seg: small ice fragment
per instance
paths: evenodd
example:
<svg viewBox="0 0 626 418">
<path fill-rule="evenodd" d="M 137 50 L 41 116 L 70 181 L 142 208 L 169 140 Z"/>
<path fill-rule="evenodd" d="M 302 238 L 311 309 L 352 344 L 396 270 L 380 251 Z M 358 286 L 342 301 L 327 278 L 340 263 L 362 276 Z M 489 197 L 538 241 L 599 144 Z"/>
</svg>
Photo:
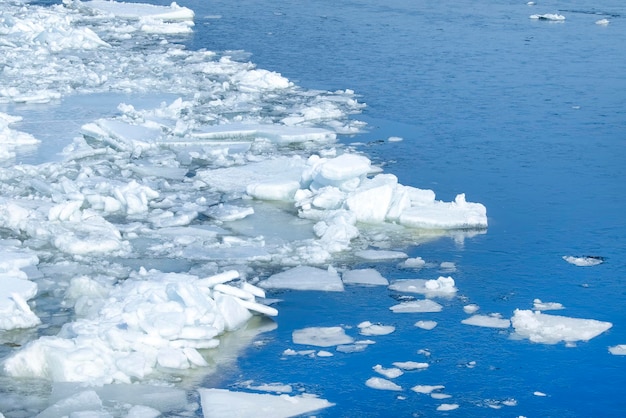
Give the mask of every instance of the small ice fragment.
<svg viewBox="0 0 626 418">
<path fill-rule="evenodd" d="M 323 269 L 307 266 L 299 266 L 273 275 L 267 279 L 259 283 L 259 287 L 270 289 L 314 290 L 327 291 L 344 291 L 343 283 L 337 272 L 331 269 Z"/>
<path fill-rule="evenodd" d="M 377 270 L 373 269 L 358 269 L 356 270 L 351 270 L 344 272 L 342 278 L 344 284 L 351 284 L 374 285 L 387 285 L 389 284 L 388 280 L 381 275 Z"/>
<path fill-rule="evenodd" d="M 440 277 L 436 279 L 427 280 L 423 279 L 404 279 L 393 282 L 388 289 L 404 292 L 424 294 L 428 297 L 433 297 L 442 296 L 449 297 L 454 295 L 458 290 L 455 285 L 455 280 L 451 277 Z"/>
<path fill-rule="evenodd" d="M 421 268 L 425 266 L 426 262 L 420 257 L 416 257 L 414 258 L 410 258 L 406 259 L 402 264 L 401 262 L 401 267 L 412 268 Z"/>
<path fill-rule="evenodd" d="M 384 368 L 380 365 L 374 365 L 373 370 L 389 379 L 397 378 L 397 377 L 401 376 L 404 372 L 398 368 Z"/>
<path fill-rule="evenodd" d="M 394 136 L 390 136 L 388 139 L 389 142 L 398 142 L 403 141 L 403 139 L 402 137 Z"/>
<path fill-rule="evenodd" d="M 555 14 L 547 13 L 545 14 L 534 14 L 530 16 L 530 19 L 538 20 L 559 21 L 563 21 L 565 20 L 565 16 L 559 14 Z"/>
<path fill-rule="evenodd" d="M 426 394 L 430 394 L 434 391 L 442 390 L 446 387 L 442 385 L 417 385 L 413 387 L 412 386 L 411 390 L 417 393 Z"/>
<path fill-rule="evenodd" d="M 533 303 L 533 310 L 537 311 L 554 310 L 559 310 L 564 309 L 564 307 L 561 303 L 553 302 L 543 302 L 539 299 L 534 299 Z"/>
<path fill-rule="evenodd" d="M 498 328 L 505 329 L 510 327 L 511 323 L 508 319 L 500 318 L 499 314 L 491 315 L 475 315 L 469 318 L 463 320 L 460 322 L 467 325 L 480 326 L 478 327 Z"/>
<path fill-rule="evenodd" d="M 374 261 L 380 261 L 398 259 L 408 258 L 408 255 L 405 253 L 400 251 L 382 250 L 362 250 L 355 253 L 356 256 L 367 260 Z"/>
<path fill-rule="evenodd" d="M 455 410 L 459 408 L 459 405 L 457 404 L 445 404 L 445 403 L 440 405 L 435 409 L 438 411 L 450 411 Z"/>
<path fill-rule="evenodd" d="M 599 20 L 598 19 L 595 23 L 596 25 L 600 25 L 605 26 L 609 25 L 610 21 L 608 19 L 604 18 Z"/>
<path fill-rule="evenodd" d="M 609 352 L 614 355 L 626 355 L 626 344 L 619 344 L 621 345 L 617 345 L 609 347 Z"/>
<path fill-rule="evenodd" d="M 371 336 L 378 335 L 387 335 L 392 333 L 396 330 L 394 326 L 389 326 L 374 324 L 368 321 L 365 321 L 358 325 L 361 335 Z"/>
<path fill-rule="evenodd" d="M 334 354 L 328 351 L 324 350 L 321 350 L 317 352 L 317 356 L 320 357 L 330 357 L 334 356 Z"/>
<path fill-rule="evenodd" d="M 583 267 L 586 266 L 595 266 L 600 264 L 604 262 L 604 257 L 598 256 L 584 256 L 580 257 L 572 256 L 563 256 L 562 258 L 569 263 L 574 265 Z"/>
<path fill-rule="evenodd" d="M 389 380 L 377 377 L 373 377 L 368 379 L 365 384 L 369 387 L 375 389 L 381 390 L 400 391 L 402 390 L 402 387 L 393 382 Z"/>
<path fill-rule="evenodd" d="M 402 302 L 389 308 L 391 310 L 395 313 L 430 313 L 439 312 L 444 308 L 440 304 L 429 299 L 427 299 L 414 301 Z"/>
<path fill-rule="evenodd" d="M 417 321 L 414 325 L 419 328 L 426 330 L 430 330 L 434 329 L 437 325 L 437 321 L 419 320 L 421 321 Z"/>
<path fill-rule="evenodd" d="M 481 308 L 476 304 L 468 304 L 463 307 L 464 312 L 468 314 L 472 314 L 478 311 Z"/>
<path fill-rule="evenodd" d="M 548 395 L 544 393 L 539 391 L 535 391 L 534 393 L 533 391 L 533 395 L 540 397 L 545 397 Z"/>
<path fill-rule="evenodd" d="M 353 338 L 345 334 L 345 330 L 342 328 L 337 326 L 335 327 L 310 327 L 293 331 L 292 336 L 293 342 L 296 344 L 313 345 L 313 346 L 326 347 L 336 346 L 342 344 L 351 344 L 354 340 Z"/>
<path fill-rule="evenodd" d="M 429 363 L 411 361 L 408 361 L 404 362 L 396 362 L 392 363 L 394 366 L 404 370 L 410 371 L 413 370 L 420 370 L 425 369 L 429 367 Z"/>
</svg>

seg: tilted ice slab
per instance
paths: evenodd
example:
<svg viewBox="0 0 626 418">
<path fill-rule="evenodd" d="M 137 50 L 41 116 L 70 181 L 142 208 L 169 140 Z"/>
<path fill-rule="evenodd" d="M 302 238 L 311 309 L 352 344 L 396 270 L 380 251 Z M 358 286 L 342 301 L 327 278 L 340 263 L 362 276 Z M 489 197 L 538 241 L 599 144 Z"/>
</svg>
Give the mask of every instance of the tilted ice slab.
<svg viewBox="0 0 626 418">
<path fill-rule="evenodd" d="M 68 293 L 76 296 L 75 309 L 81 318 L 64 325 L 58 336 L 46 336 L 35 340 L 6 359 L 3 365 L 5 373 L 11 376 L 41 378 L 64 382 L 88 382 L 101 384 L 115 382 L 129 383 L 145 377 L 158 368 L 184 369 L 209 365 L 197 349 L 213 348 L 219 345 L 218 335 L 243 327 L 255 312 L 272 316 L 277 314 L 277 310 L 254 301 L 257 296 L 264 297 L 263 290 L 245 282 L 236 285 L 226 284 L 240 277 L 235 270 L 204 278 L 188 274 L 141 270 L 115 287 L 84 276 L 73 279 Z"/>
<path fill-rule="evenodd" d="M 27 301 L 36 297 L 38 288 L 37 284 L 27 279 L 29 275 L 21 269 L 39 264 L 39 258 L 33 253 L 12 246 L 10 242 L 0 241 L 0 331 L 32 327 L 41 323 L 40 319 L 33 313 Z"/>
<path fill-rule="evenodd" d="M 207 418 L 255 417 L 264 418 L 282 418 L 298 416 L 333 406 L 335 405 L 324 399 L 318 398 L 312 395 L 304 394 L 295 396 L 263 394 L 230 391 L 223 389 L 210 389 L 200 388 L 199 392 L 201 396 L 201 401 L 203 416 Z"/>
<path fill-rule="evenodd" d="M 550 344 L 554 344 L 563 341 L 568 343 L 579 341 L 587 341 L 599 335 L 612 327 L 612 323 L 589 319 L 584 319 L 553 315 L 544 314 L 538 311 L 524 310 L 516 309 L 511 321 L 517 335 L 528 339 L 533 342 Z"/>
<path fill-rule="evenodd" d="M 11 158 L 15 155 L 14 152 L 17 148 L 24 147 L 32 147 L 39 144 L 40 141 L 28 133 L 23 132 L 10 128 L 11 125 L 22 120 L 21 117 L 12 116 L 5 113 L 0 112 L 0 160 Z"/>
</svg>

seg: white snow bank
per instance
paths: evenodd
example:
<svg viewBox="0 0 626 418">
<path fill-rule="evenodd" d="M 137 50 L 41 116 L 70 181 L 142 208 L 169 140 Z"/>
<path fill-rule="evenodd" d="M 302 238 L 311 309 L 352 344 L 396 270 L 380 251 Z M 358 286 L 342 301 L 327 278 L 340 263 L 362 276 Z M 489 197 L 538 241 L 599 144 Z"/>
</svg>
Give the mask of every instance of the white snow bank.
<svg viewBox="0 0 626 418">
<path fill-rule="evenodd" d="M 589 319 L 584 319 L 553 315 L 544 314 L 540 312 L 534 312 L 530 310 L 522 310 L 516 309 L 511 320 L 513 326 L 516 334 L 533 342 L 550 344 L 554 344 L 560 341 L 568 342 L 583 341 L 587 341 L 599 335 L 612 327 L 612 323 Z"/>
<path fill-rule="evenodd" d="M 454 279 L 451 277 L 440 277 L 437 279 L 432 279 L 428 280 L 422 279 L 405 279 L 394 281 L 389 287 L 388 289 L 403 292 L 423 294 L 427 297 L 450 297 L 455 295 L 458 289 L 456 288 Z"/>
<path fill-rule="evenodd" d="M 563 259 L 569 263 L 578 266 L 593 266 L 598 265 L 604 262 L 603 257 L 595 256 L 584 256 L 580 257 L 574 256 L 563 256 Z"/>
<path fill-rule="evenodd" d="M 344 284 L 376 285 L 387 285 L 389 284 L 388 280 L 381 275 L 377 270 L 373 269 L 357 269 L 355 270 L 351 270 L 344 272 L 342 276 L 342 280 Z"/>
<path fill-rule="evenodd" d="M 223 389 L 208 389 L 202 388 L 198 390 L 200 392 L 202 409 L 204 418 L 223 418 L 242 417 L 277 418 L 297 416 L 333 406 L 335 404 L 308 394 L 304 394 L 296 396 L 263 394 L 230 391 Z"/>
<path fill-rule="evenodd" d="M 355 340 L 346 334 L 344 329 L 341 327 L 335 326 L 337 327 L 310 327 L 293 331 L 292 336 L 293 342 L 297 344 L 310 345 L 322 347 L 329 347 L 344 344 L 351 344 Z"/>
<path fill-rule="evenodd" d="M 238 286 L 226 284 L 240 277 L 236 271 L 229 271 L 205 278 L 184 274 L 142 270 L 117 286 L 103 284 L 87 277 L 78 277 L 72 281 L 68 295 L 79 295 L 75 302 L 75 308 L 82 317 L 71 323 L 65 324 L 58 335 L 41 337 L 10 356 L 4 363 L 4 371 L 10 376 L 43 378 L 55 381 L 102 383 L 120 382 L 127 383 L 143 378 L 158 368 L 184 369 L 209 365 L 197 349 L 213 348 L 219 345 L 217 337 L 225 332 L 234 330 L 245 324 L 255 312 L 267 315 L 277 315 L 276 309 L 255 302 L 255 296 L 264 294 L 262 290 L 249 284 Z"/>
<path fill-rule="evenodd" d="M 336 271 L 331 268 L 325 270 L 308 266 L 300 266 L 275 274 L 260 282 L 259 286 L 268 289 L 283 289 L 306 290 L 335 291 L 343 291 L 344 289 L 341 279 Z"/>
<path fill-rule="evenodd" d="M 27 274 L 22 269 L 32 266 L 36 266 L 39 262 L 38 257 L 29 251 L 13 247 L 11 243 L 0 239 L 0 331 L 13 329 L 33 327 L 41 323 L 40 319 L 34 314 L 27 302 L 37 295 L 38 288 L 37 284 L 29 280 Z"/>
<path fill-rule="evenodd" d="M 462 320 L 461 323 L 468 325 L 491 328 L 505 329 L 511 327 L 511 321 L 508 319 L 502 318 L 500 314 L 492 314 L 490 315 L 474 315 L 469 318 Z"/>
</svg>

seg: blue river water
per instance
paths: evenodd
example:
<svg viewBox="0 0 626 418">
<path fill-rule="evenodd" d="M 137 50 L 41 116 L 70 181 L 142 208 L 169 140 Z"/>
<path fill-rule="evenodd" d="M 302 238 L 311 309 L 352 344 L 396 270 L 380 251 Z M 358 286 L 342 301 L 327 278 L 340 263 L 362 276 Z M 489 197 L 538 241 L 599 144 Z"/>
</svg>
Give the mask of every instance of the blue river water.
<svg viewBox="0 0 626 418">
<path fill-rule="evenodd" d="M 626 343 L 626 186 L 626 46 L 626 6 L 620 1 L 547 1 L 528 6 L 525 1 L 344 1 L 180 1 L 196 11 L 196 29 L 187 46 L 212 50 L 242 50 L 261 68 L 277 71 L 307 89 L 353 89 L 368 106 L 360 118 L 368 123 L 368 132 L 342 140 L 366 144 L 358 148 L 406 184 L 435 190 L 439 199 L 450 200 L 459 192 L 487 206 L 490 225 L 487 233 L 458 243 L 448 239 L 404 250 L 432 262 L 452 261 L 458 266 L 453 275 L 462 298 L 444 302 L 444 312 L 419 316 L 392 314 L 389 309 L 396 295 L 386 289 L 350 287 L 344 293 L 282 292 L 277 330 L 264 335 L 264 344 L 253 347 L 234 368 L 209 382 L 230 389 L 243 381 L 291 383 L 338 404 L 315 415 L 322 417 L 409 416 L 622 416 L 625 409 L 626 358 L 608 354 L 608 346 Z M 534 298 L 562 303 L 567 309 L 556 313 L 613 322 L 610 332 L 577 346 L 545 345 L 509 339 L 508 332 L 462 325 L 464 302 L 478 303 L 483 313 L 497 312 L 508 318 L 515 308 L 530 309 Z M 363 352 L 327 358 L 283 357 L 283 349 L 292 348 L 291 331 L 308 326 L 355 325 L 364 320 L 396 325 L 397 330 Z M 402 375 L 396 382 L 406 388 L 402 394 L 370 389 L 364 385 L 376 363 L 390 368 L 392 361 L 419 360 L 418 349 L 429 349 L 429 370 Z M 440 384 L 454 397 L 441 401 L 406 391 L 414 384 Z M 562 260 L 563 255 L 603 256 L 606 262 L 596 267 L 575 267 Z M 364 263 L 358 267 L 375 267 L 389 279 L 416 277 L 392 264 Z M 529 19 L 530 14 L 557 13 L 567 16 L 563 23 Z M 417 319 L 434 319 L 440 324 L 430 332 L 412 326 Z M 459 403 L 460 409 L 441 413 L 434 409 L 442 402 Z M 436 267 L 418 272 L 418 277 L 437 278 Z M 401 142 L 385 141 L 390 135 L 404 138 Z M 595 24 L 601 18 L 609 19 L 609 26 Z M 503 406 L 508 398 L 516 406 Z"/>
<path fill-rule="evenodd" d="M 251 0 L 178 0 L 196 12 L 194 35 L 181 40 L 190 48 L 232 52 L 264 69 L 277 71 L 306 89 L 353 89 L 368 106 L 357 118 L 369 124 L 366 133 L 340 138 L 368 156 L 406 185 L 435 190 L 438 199 L 450 201 L 459 193 L 488 207 L 489 231 L 461 242 L 445 239 L 401 249 L 432 264 L 418 272 L 399 268 L 396 263 L 365 263 L 337 267 L 375 268 L 389 280 L 452 275 L 459 290 L 458 297 L 442 301 L 443 312 L 431 314 L 393 314 L 389 309 L 400 296 L 384 287 L 348 287 L 340 293 L 282 291 L 269 295 L 281 299 L 276 330 L 262 334 L 234 365 L 206 378 L 204 385 L 238 390 L 248 382 L 289 384 L 337 404 L 314 415 L 319 417 L 502 416 L 557 417 L 623 416 L 626 409 L 626 356 L 612 356 L 606 348 L 626 342 L 626 103 L 626 3 L 621 1 L 547 0 L 531 6 L 523 0 L 467 1 L 349 0 L 345 1 Z M 544 345 L 509 338 L 511 331 L 461 325 L 464 304 L 479 304 L 481 313 L 500 313 L 508 319 L 516 308 L 531 309 L 534 298 L 563 304 L 566 308 L 556 314 L 613 322 L 611 330 L 578 346 Z M 336 353 L 331 357 L 284 356 L 284 349 L 304 349 L 292 342 L 291 331 L 310 326 L 352 326 L 367 320 L 397 327 L 360 353 Z M 405 389 L 401 392 L 374 390 L 365 385 L 377 364 L 390 368 L 394 361 L 428 361 L 428 370 L 409 372 L 393 380 Z M 443 385 L 452 398 L 439 400 L 408 390 L 415 385 Z M 592 267 L 575 267 L 561 259 L 566 255 L 604 257 L 605 263 Z M 567 16 L 564 22 L 532 20 L 530 14 L 557 13 Z M 413 326 L 418 319 L 437 321 L 438 326 L 429 332 Z M 459 404 L 459 409 L 443 413 L 435 409 L 442 403 Z M 440 271 L 440 262 L 454 262 L 455 272 Z M 150 3 L 169 5 L 170 0 L 155 0 Z M 404 138 L 399 143 L 386 140 L 392 136 Z M 594 23 L 606 17 L 608 26 Z"/>
</svg>

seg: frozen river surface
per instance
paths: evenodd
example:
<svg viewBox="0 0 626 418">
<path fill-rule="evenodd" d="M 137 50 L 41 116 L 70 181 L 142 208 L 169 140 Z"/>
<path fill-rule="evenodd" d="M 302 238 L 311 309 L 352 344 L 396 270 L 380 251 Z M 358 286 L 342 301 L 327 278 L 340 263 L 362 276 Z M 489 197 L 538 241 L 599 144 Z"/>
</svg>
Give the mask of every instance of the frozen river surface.
<svg viewBox="0 0 626 418">
<path fill-rule="evenodd" d="M 625 143 L 624 6 L 618 2 L 557 4 L 442 2 L 436 4 L 301 2 L 179 2 L 180 7 L 68 1 L 63 5 L 18 2 L 0 5 L 0 285 L 0 412 L 8 417 L 68 415 L 88 411 L 95 416 L 292 416 L 302 414 L 321 416 L 620 416 L 624 408 L 625 300 Z"/>
</svg>

